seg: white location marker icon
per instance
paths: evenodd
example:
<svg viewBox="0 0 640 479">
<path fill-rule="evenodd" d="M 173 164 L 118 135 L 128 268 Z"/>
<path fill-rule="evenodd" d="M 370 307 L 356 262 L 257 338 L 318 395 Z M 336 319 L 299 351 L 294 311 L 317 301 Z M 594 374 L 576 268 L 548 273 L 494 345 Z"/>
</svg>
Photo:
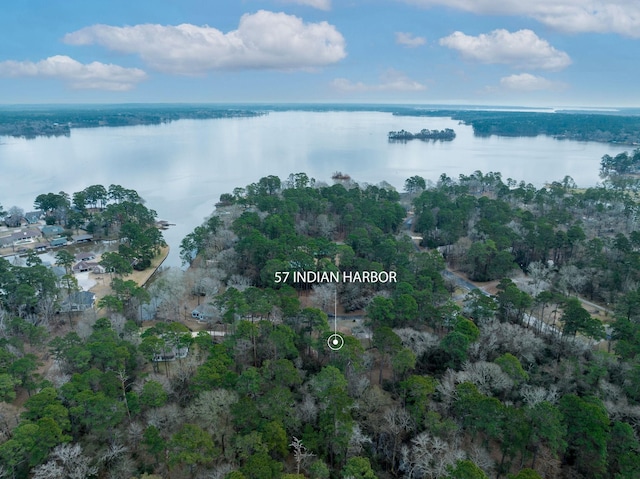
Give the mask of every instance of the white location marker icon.
<svg viewBox="0 0 640 479">
<path fill-rule="evenodd" d="M 327 340 L 328 347 L 332 350 L 336 351 L 342 348 L 344 344 L 344 339 L 340 334 L 336 333 L 335 333 L 331 335 L 330 335 Z"/>
</svg>

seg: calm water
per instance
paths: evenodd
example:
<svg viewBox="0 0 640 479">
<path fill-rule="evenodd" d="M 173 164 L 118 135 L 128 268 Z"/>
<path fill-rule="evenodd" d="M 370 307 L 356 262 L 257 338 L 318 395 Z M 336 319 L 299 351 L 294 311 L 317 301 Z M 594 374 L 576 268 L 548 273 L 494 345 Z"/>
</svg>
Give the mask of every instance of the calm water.
<svg viewBox="0 0 640 479">
<path fill-rule="evenodd" d="M 64 191 L 71 194 L 93 184 L 109 185 L 113 183 L 137 190 L 159 217 L 177 225 L 164 233 L 173 251 L 165 264 L 179 266 L 178 246 L 182 238 L 211 213 L 221 193 L 230 192 L 237 186 L 244 186 L 270 174 L 286 179 L 290 173 L 305 172 L 310 176 L 330 184 L 332 172 L 339 170 L 349 174 L 356 182 L 376 184 L 384 180 L 401 190 L 406 178 L 417 174 L 435 182 L 442 172 L 456 179 L 459 174 L 469 174 L 476 170 L 501 172 L 503 177 L 530 182 L 537 186 L 571 175 L 579 186 L 594 186 L 598 181 L 599 160 L 606 153 L 614 155 L 625 149 L 599 143 L 560 141 L 545 137 L 529 138 L 475 138 L 471 129 L 447 118 L 398 117 L 382 112 L 291 112 L 274 112 L 262 117 L 213 120 L 184 120 L 165 125 L 72 130 L 71 137 L 24 139 L 0 137 L 0 203 L 6 209 L 14 205 L 30 211 L 36 196 L 41 193 Z M 447 127 L 455 129 L 458 138 L 451 142 L 428 143 L 415 140 L 404 144 L 387 142 L 387 133 L 392 130 L 442 129 Z"/>
</svg>

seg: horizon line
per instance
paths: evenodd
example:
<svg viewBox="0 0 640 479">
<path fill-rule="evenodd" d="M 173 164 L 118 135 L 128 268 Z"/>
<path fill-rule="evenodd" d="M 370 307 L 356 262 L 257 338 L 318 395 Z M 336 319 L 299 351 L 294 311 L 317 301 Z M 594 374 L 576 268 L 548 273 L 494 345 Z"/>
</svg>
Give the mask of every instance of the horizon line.
<svg viewBox="0 0 640 479">
<path fill-rule="evenodd" d="M 439 109 L 462 109 L 466 108 L 481 109 L 515 109 L 560 111 L 569 110 L 578 110 L 612 112 L 627 110 L 640 109 L 640 106 L 568 105 L 544 105 L 498 104 L 450 102 L 385 102 L 371 101 L 367 102 L 341 101 L 239 101 L 209 102 L 205 101 L 191 102 L 177 101 L 173 102 L 165 101 L 141 101 L 139 102 L 53 102 L 31 103 L 0 103 L 0 108 L 22 108 L 26 109 L 44 107 L 97 107 L 140 106 L 280 106 L 295 106 L 318 105 L 322 106 L 385 107 L 412 107 L 416 108 L 435 107 Z"/>
</svg>

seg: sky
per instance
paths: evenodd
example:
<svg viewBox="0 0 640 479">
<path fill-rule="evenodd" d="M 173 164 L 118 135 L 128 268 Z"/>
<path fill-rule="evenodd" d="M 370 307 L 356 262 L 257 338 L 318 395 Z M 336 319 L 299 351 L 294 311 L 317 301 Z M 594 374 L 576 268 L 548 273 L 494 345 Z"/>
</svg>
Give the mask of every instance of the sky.
<svg viewBox="0 0 640 479">
<path fill-rule="evenodd" d="M 640 0 L 139 0 L 24 0 L 4 3 L 0 23 L 0 104 L 173 102 L 182 103 L 386 103 L 563 107 L 640 107 Z"/>
</svg>

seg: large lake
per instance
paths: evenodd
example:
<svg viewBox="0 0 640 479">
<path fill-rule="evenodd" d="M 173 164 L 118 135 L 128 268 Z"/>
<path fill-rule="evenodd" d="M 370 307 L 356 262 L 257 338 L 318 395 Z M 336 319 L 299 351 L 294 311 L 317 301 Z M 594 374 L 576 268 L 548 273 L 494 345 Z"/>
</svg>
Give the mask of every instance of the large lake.
<svg viewBox="0 0 640 479">
<path fill-rule="evenodd" d="M 42 138 L 31 140 L 0 137 L 0 203 L 6 209 L 14 205 L 30 211 L 37 194 L 64 191 L 71 194 L 93 184 L 117 184 L 137 190 L 159 217 L 177 225 L 165 232 L 165 238 L 173 249 L 165 265 L 179 266 L 178 246 L 182 238 L 211 213 L 221 193 L 230 192 L 237 186 L 244 186 L 270 174 L 286 179 L 290 173 L 305 172 L 310 176 L 330 184 L 332 172 L 339 171 L 347 173 L 357 182 L 375 184 L 386 181 L 401 190 L 406 179 L 416 174 L 435 182 L 443 172 L 456 179 L 459 174 L 470 174 L 476 170 L 501 172 L 503 177 L 532 183 L 536 186 L 571 175 L 579 186 L 592 186 L 597 183 L 600 158 L 606 153 L 614 155 L 626 149 L 601 143 L 562 141 L 547 137 L 525 138 L 474 138 L 472 129 L 448 118 L 402 117 L 383 112 L 330 112 L 283 111 L 259 117 L 206 120 L 183 120 L 164 125 L 72 130 L 70 137 Z M 388 143 L 387 133 L 392 130 L 447 129 L 455 129 L 457 136 L 453 142 L 424 142 L 416 140 L 405 143 Z"/>
</svg>

